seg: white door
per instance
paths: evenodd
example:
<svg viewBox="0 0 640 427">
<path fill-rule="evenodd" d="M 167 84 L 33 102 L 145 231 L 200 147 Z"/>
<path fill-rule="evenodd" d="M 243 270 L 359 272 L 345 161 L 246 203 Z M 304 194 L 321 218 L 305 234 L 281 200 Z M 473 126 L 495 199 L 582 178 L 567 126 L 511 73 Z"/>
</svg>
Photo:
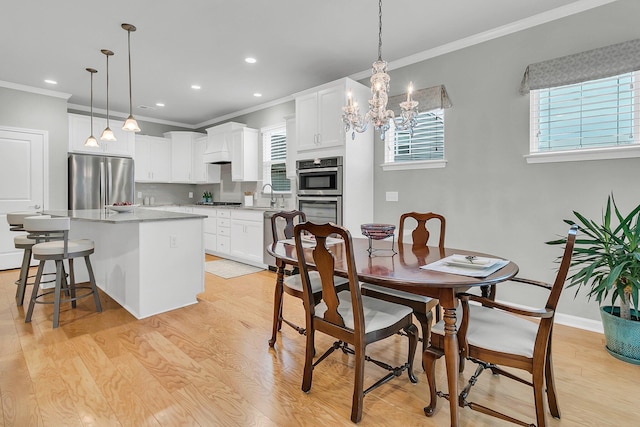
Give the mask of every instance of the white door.
<svg viewBox="0 0 640 427">
<path fill-rule="evenodd" d="M 47 151 L 48 133 L 43 131 L 4 127 L 0 126 L 0 270 L 20 267 L 22 259 L 22 251 L 14 248 L 13 239 L 18 233 L 9 231 L 9 227 L 6 219 L 6 212 L 40 210 L 45 208 L 47 192 L 48 166 Z"/>
</svg>

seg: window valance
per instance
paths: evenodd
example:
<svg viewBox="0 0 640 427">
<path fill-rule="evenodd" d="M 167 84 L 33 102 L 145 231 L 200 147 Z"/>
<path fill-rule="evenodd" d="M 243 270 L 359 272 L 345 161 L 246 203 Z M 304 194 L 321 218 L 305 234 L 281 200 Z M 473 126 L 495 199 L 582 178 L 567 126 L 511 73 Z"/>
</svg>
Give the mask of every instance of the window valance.
<svg viewBox="0 0 640 427">
<path fill-rule="evenodd" d="M 531 64 L 526 68 L 519 92 L 524 95 L 531 90 L 555 87 L 608 77 L 634 71 L 640 70 L 640 39 L 636 39 L 579 53 Z"/>
<path fill-rule="evenodd" d="M 452 105 L 444 85 L 439 85 L 433 87 L 417 90 L 412 93 L 412 97 L 414 100 L 419 102 L 418 109 L 421 112 L 452 107 Z M 400 108 L 399 103 L 405 101 L 407 96 L 405 92 L 405 94 L 390 97 L 387 105 L 391 107 L 397 118 L 400 114 Z"/>
</svg>

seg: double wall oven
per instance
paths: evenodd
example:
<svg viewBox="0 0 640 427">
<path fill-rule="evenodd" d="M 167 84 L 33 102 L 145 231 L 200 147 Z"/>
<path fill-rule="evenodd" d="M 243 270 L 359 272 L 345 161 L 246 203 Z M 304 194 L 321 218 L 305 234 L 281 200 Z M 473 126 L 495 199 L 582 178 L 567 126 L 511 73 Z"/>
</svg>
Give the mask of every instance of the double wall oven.
<svg viewBox="0 0 640 427">
<path fill-rule="evenodd" d="M 342 190 L 343 184 L 342 157 L 332 157 L 307 160 L 300 160 L 296 162 L 298 183 L 297 193 L 298 199 L 298 209 L 306 214 L 307 220 L 317 223 L 324 223 L 331 222 L 342 225 Z"/>
</svg>

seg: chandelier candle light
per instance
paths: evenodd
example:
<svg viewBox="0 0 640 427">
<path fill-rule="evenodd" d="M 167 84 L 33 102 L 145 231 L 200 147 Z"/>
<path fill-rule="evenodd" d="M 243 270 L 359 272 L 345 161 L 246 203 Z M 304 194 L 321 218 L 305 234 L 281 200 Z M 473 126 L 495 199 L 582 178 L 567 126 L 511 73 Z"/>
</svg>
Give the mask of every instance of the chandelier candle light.
<svg viewBox="0 0 640 427">
<path fill-rule="evenodd" d="M 368 101 L 369 109 L 364 117 L 360 114 L 357 102 L 353 101 L 351 90 L 348 94 L 347 105 L 343 107 L 343 114 L 342 119 L 345 125 L 345 132 L 352 130 L 352 139 L 355 139 L 355 132 L 361 133 L 366 131 L 368 125 L 371 121 L 376 129 L 380 132 L 381 139 L 384 139 L 386 131 L 390 128 L 391 122 L 395 120 L 394 112 L 387 109 L 390 77 L 387 73 L 387 62 L 382 59 L 382 0 L 379 0 L 379 32 L 378 59 L 373 64 L 371 82 L 372 98 Z M 408 89 L 406 101 L 399 103 L 401 109 L 400 122 L 395 123 L 395 128 L 399 130 L 408 130 L 412 135 L 416 120 L 418 102 L 411 99 L 412 83 Z"/>
<path fill-rule="evenodd" d="M 85 142 L 83 146 L 90 147 L 100 147 L 96 139 L 93 135 L 93 74 L 97 73 L 97 70 L 92 68 L 85 68 L 90 73 L 91 79 L 91 86 L 90 109 L 90 113 L 91 117 L 90 126 L 90 135 Z"/>
<path fill-rule="evenodd" d="M 103 131 L 100 138 L 101 140 L 110 141 L 115 141 L 117 140 L 113 132 L 110 128 L 109 113 L 109 57 L 115 54 L 111 51 L 106 49 L 102 49 L 101 51 L 106 57 L 106 109 L 107 107 L 106 120 L 107 122 L 106 127 Z"/>
<path fill-rule="evenodd" d="M 136 32 L 136 27 L 130 24 L 124 23 L 120 25 L 128 34 L 128 52 L 129 74 L 129 92 L 130 110 L 130 114 L 126 120 L 123 126 L 122 130 L 128 131 L 139 132 L 140 129 L 135 119 L 132 114 L 132 95 L 131 72 L 131 59 L 130 36 L 131 32 Z"/>
</svg>

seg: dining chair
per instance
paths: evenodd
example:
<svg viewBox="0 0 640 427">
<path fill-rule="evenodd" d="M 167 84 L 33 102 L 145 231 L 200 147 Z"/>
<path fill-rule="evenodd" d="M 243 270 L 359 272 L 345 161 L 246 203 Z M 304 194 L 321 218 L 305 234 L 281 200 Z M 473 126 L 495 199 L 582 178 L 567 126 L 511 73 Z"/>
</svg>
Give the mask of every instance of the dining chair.
<svg viewBox="0 0 640 427">
<path fill-rule="evenodd" d="M 414 315 L 421 325 L 422 335 L 423 351 L 427 348 L 430 335 L 431 326 L 433 319 L 432 309 L 436 308 L 436 321 L 440 320 L 440 312 L 437 298 L 436 299 L 367 283 L 363 283 L 362 288 L 362 294 L 395 303 L 406 305 L 412 308 Z M 417 223 L 415 228 L 412 232 L 412 248 L 424 247 L 428 245 L 430 234 L 426 225 L 428 221 L 439 222 L 439 236 L 438 247 L 442 249 L 444 248 L 446 221 L 443 216 L 432 212 L 424 213 L 411 212 L 402 214 L 400 218 L 398 242 L 399 249 L 403 249 L 403 237 L 406 220 L 413 219 Z"/>
<path fill-rule="evenodd" d="M 274 308 L 272 332 L 272 336 L 268 343 L 272 348 L 276 343 L 277 333 L 281 328 L 283 322 L 291 327 L 301 335 L 305 335 L 305 329 L 284 318 L 282 313 L 283 305 L 283 294 L 286 293 L 301 300 L 303 297 L 303 288 L 301 278 L 297 267 L 294 268 L 290 275 L 285 278 L 281 281 L 281 276 L 279 275 L 275 290 L 274 299 Z M 271 218 L 271 223 L 273 242 L 294 238 L 294 226 L 299 223 L 306 221 L 306 216 L 304 212 L 296 210 L 291 211 L 283 211 L 275 213 Z M 312 292 L 316 303 L 320 301 L 322 291 L 319 274 L 315 271 L 311 271 L 310 276 L 312 288 Z M 334 280 L 335 285 L 341 290 L 348 289 L 348 279 L 336 276 Z M 276 259 L 277 268 L 284 268 L 284 264 L 281 260 Z"/>
<path fill-rule="evenodd" d="M 418 335 L 417 328 L 412 322 L 412 311 L 409 307 L 361 295 L 353 251 L 351 236 L 348 230 L 334 224 L 317 224 L 306 222 L 295 226 L 294 230 L 297 256 L 303 285 L 303 298 L 306 322 L 306 349 L 302 388 L 305 393 L 311 390 L 313 370 L 317 365 L 335 350 L 341 348 L 355 355 L 355 376 L 352 402 L 351 421 L 356 423 L 361 420 L 364 395 L 406 370 L 412 383 L 418 382 L 413 373 L 413 362 L 417 345 Z M 389 373 L 365 390 L 364 385 L 364 360 L 373 361 L 365 353 L 367 345 L 394 335 L 401 330 L 408 336 L 409 345 L 406 363 L 399 367 L 392 367 L 380 361 L 374 361 L 376 365 L 388 369 Z M 329 248 L 338 245 L 332 249 L 343 252 L 348 278 L 348 290 L 339 291 L 335 285 L 335 259 Z M 314 338 L 316 332 L 321 332 L 339 340 L 314 362 Z M 310 263 L 314 265 L 320 279 L 322 292 L 322 301 L 316 304 L 312 286 Z M 303 240 L 305 233 L 313 236 L 316 242 L 313 249 L 306 249 Z M 310 260 L 305 259 L 305 251 L 311 251 Z"/>
<path fill-rule="evenodd" d="M 429 417 L 435 412 L 437 397 L 458 399 L 459 405 L 505 420 L 522 425 L 530 425 L 498 411 L 467 400 L 471 388 L 476 382 L 483 370 L 490 369 L 494 375 L 501 375 L 533 387 L 537 427 L 546 426 L 544 396 L 546 383 L 546 393 L 550 412 L 554 418 L 560 418 L 560 414 L 554 380 L 551 349 L 553 324 L 557 304 L 569 270 L 578 226 L 573 225 L 568 233 L 567 241 L 557 274 L 553 285 L 529 279 L 514 277 L 511 281 L 542 288 L 550 292 L 544 308 L 538 309 L 528 309 L 509 305 L 487 298 L 465 293 L 460 294 L 461 306 L 457 308 L 458 335 L 460 356 L 478 365 L 477 369 L 459 396 L 449 396 L 437 391 L 435 377 L 435 361 L 444 354 L 444 321 L 437 322 L 432 329 L 431 344 L 423 355 L 423 361 L 430 389 L 430 404 L 424 410 Z M 503 366 L 525 370 L 532 375 L 531 381 L 504 370 Z M 499 386 L 498 382 L 491 386 Z"/>
</svg>

